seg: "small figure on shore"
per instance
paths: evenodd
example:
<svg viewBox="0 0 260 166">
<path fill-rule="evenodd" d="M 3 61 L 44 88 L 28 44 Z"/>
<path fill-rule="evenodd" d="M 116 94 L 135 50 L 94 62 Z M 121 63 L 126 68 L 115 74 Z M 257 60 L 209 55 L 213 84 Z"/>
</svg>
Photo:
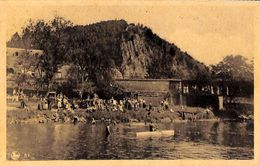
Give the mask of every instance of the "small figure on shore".
<svg viewBox="0 0 260 166">
<path fill-rule="evenodd" d="M 185 114 L 186 113 L 182 112 L 182 120 L 185 120 L 186 119 Z"/>
<path fill-rule="evenodd" d="M 169 104 L 168 100 L 164 100 L 164 110 L 168 110 L 169 108 Z"/>
<path fill-rule="evenodd" d="M 149 107 L 147 110 L 146 121 L 145 119 L 145 124 L 146 126 L 147 122 L 151 122 L 152 121 L 151 114 L 151 109 L 149 109 L 150 108 L 150 104 L 149 103 Z"/>
<path fill-rule="evenodd" d="M 206 108 L 206 113 L 207 115 L 213 110 L 211 106 Z"/>
<path fill-rule="evenodd" d="M 149 131 L 152 132 L 157 130 L 157 126 L 156 128 L 155 125 L 151 122 L 149 125 Z"/>
<path fill-rule="evenodd" d="M 108 124 L 106 127 L 106 131 L 105 129 L 106 133 L 106 137 L 108 137 L 111 133 L 110 129 L 110 125 Z"/>
<path fill-rule="evenodd" d="M 73 118 L 73 123 L 74 125 L 78 123 L 79 121 L 78 115 L 77 117 L 76 114 Z"/>
<path fill-rule="evenodd" d="M 29 112 L 29 106 L 28 108 L 26 104 L 24 107 L 24 110 L 27 112 Z"/>
<path fill-rule="evenodd" d="M 146 106 L 146 102 L 147 101 L 143 100 L 143 108 L 145 109 L 147 105 Z"/>
<path fill-rule="evenodd" d="M 62 108 L 62 98 L 61 94 L 58 94 L 57 99 L 57 103 L 58 109 Z"/>
<path fill-rule="evenodd" d="M 12 95 L 15 96 L 16 94 L 16 89 L 14 87 Z"/>
<path fill-rule="evenodd" d="M 51 110 L 51 102 L 50 98 L 47 98 L 48 109 Z"/>
<path fill-rule="evenodd" d="M 20 108 L 21 107 L 23 110 L 26 106 L 26 104 L 23 97 L 21 96 Z"/>
<path fill-rule="evenodd" d="M 96 122 L 94 118 L 92 118 L 92 120 L 91 124 L 94 125 L 96 124 Z"/>
<path fill-rule="evenodd" d="M 23 157 L 24 159 L 28 159 L 30 156 L 30 154 L 29 153 L 25 153 Z"/>
<path fill-rule="evenodd" d="M 44 105 L 43 109 L 46 110 L 48 109 L 48 103 L 45 97 L 43 101 L 43 107 Z"/>
<path fill-rule="evenodd" d="M 44 100 L 41 96 L 40 101 L 38 104 L 38 110 L 41 111 L 43 110 L 43 104 Z"/>
<path fill-rule="evenodd" d="M 22 109 L 25 108 L 26 104 L 24 100 L 22 98 L 21 103 L 21 107 Z"/>
<path fill-rule="evenodd" d="M 152 104 L 150 103 L 149 102 L 148 111 L 152 111 Z"/>
</svg>

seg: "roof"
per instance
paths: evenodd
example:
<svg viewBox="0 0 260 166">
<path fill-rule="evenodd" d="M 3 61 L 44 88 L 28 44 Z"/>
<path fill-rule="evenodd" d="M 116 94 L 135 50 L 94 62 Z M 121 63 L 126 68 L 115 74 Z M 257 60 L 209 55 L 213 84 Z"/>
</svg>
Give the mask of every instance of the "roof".
<svg viewBox="0 0 260 166">
<path fill-rule="evenodd" d="M 115 81 L 172 81 L 179 82 L 183 80 L 179 79 L 115 79 Z"/>
</svg>

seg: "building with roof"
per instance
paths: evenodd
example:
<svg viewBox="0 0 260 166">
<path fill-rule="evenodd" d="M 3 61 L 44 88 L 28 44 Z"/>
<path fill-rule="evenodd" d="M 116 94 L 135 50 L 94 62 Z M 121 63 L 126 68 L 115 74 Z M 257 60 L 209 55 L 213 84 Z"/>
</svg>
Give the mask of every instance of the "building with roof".
<svg viewBox="0 0 260 166">
<path fill-rule="evenodd" d="M 163 100 L 167 100 L 171 103 L 176 105 L 181 104 L 181 97 L 182 81 L 181 79 L 116 79 L 116 83 L 122 87 L 123 87 L 126 92 L 137 94 L 139 98 L 145 99 L 146 103 L 159 104 Z"/>
</svg>

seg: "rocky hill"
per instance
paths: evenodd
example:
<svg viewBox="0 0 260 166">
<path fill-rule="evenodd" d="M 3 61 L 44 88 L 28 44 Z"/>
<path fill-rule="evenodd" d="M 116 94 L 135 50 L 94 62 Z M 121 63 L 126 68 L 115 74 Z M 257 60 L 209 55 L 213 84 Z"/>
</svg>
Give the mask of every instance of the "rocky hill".
<svg viewBox="0 0 260 166">
<path fill-rule="evenodd" d="M 91 62 L 94 67 L 100 66 L 100 61 L 102 61 L 106 64 L 110 64 L 117 78 L 170 78 L 193 79 L 197 79 L 204 78 L 209 75 L 209 71 L 207 67 L 193 58 L 188 53 L 184 52 L 174 44 L 170 43 L 156 35 L 150 28 L 139 24 L 137 25 L 128 23 L 124 20 L 111 20 L 83 26 L 73 26 L 68 28 L 64 31 L 67 35 L 64 40 L 66 40 L 67 48 L 73 48 L 73 50 L 82 51 L 87 50 L 88 54 L 90 54 L 92 59 Z M 18 43 L 25 43 L 20 41 L 21 39 L 17 34 L 11 39 L 17 43 L 9 41 L 6 46 L 14 46 Z M 98 72 L 98 69 L 93 71 Z"/>
<path fill-rule="evenodd" d="M 111 60 L 109 62 L 113 64 L 117 78 L 170 78 L 193 79 L 202 79 L 209 76 L 209 72 L 208 67 L 194 59 L 190 55 L 183 51 L 175 45 L 170 43 L 156 35 L 150 28 L 142 25 L 129 24 L 124 20 L 115 20 L 111 21 L 106 21 L 84 26 L 77 26 L 73 33 L 84 32 L 85 35 L 80 40 L 88 41 L 89 45 L 93 45 L 93 47 L 98 49 L 103 54 L 109 55 L 102 58 Z"/>
<path fill-rule="evenodd" d="M 173 78 L 192 79 L 196 79 L 208 75 L 208 68 L 203 64 L 199 62 L 194 59 L 187 53 L 182 51 L 176 46 L 162 39 L 158 36 L 152 32 L 152 30 L 148 28 L 141 25 L 136 25 L 130 24 L 124 31 L 122 35 L 120 47 L 121 47 L 123 61 L 121 65 L 122 72 L 123 78 Z"/>
</svg>

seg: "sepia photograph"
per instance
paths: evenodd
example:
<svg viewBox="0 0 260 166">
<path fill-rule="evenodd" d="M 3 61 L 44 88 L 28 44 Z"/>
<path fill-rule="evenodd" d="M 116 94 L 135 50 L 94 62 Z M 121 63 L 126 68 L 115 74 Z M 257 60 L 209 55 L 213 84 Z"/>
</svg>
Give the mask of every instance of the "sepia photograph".
<svg viewBox="0 0 260 166">
<path fill-rule="evenodd" d="M 142 3 L 110 3 L 106 1 L 88 4 L 83 1 L 73 4 L 45 3 L 5 3 L 6 60 L 5 64 L 6 76 L 6 119 L 6 153 L 4 157 L 9 161 L 86 160 L 255 160 L 254 127 L 254 87 L 255 31 L 255 6 L 250 4 L 224 3 L 175 3 L 171 1 L 137 1 Z"/>
</svg>

